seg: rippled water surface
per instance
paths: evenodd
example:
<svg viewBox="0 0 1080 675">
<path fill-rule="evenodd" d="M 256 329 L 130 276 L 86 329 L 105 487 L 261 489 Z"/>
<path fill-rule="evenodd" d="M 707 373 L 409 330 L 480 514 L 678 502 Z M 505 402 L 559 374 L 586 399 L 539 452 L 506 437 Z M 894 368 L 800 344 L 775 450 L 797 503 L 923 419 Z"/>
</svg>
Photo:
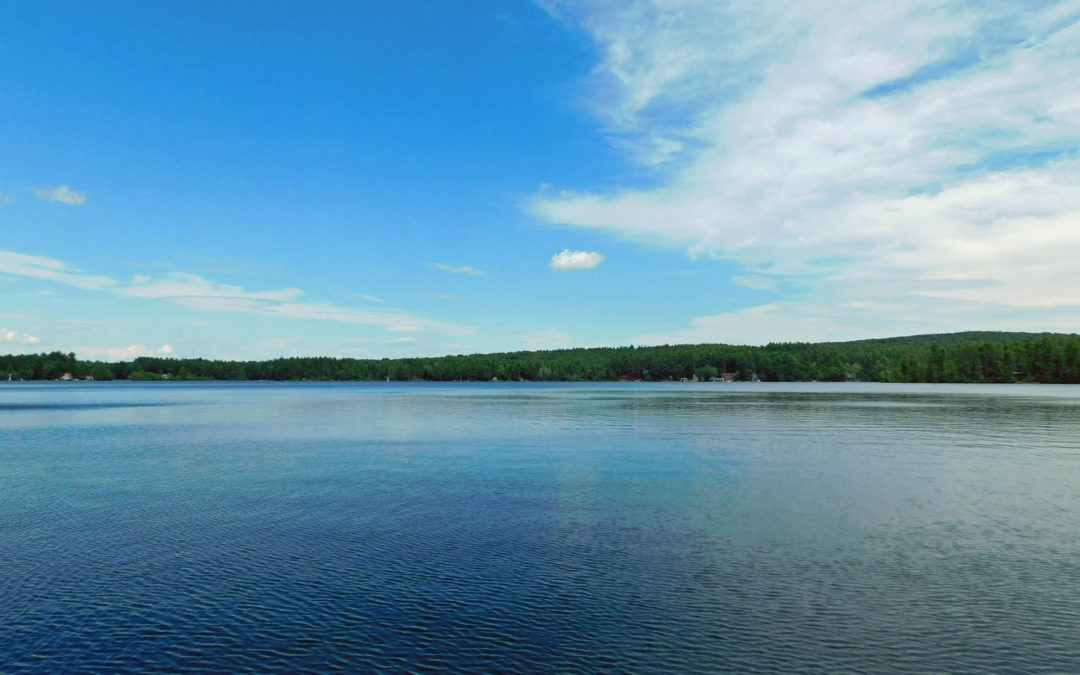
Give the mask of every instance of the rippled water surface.
<svg viewBox="0 0 1080 675">
<path fill-rule="evenodd" d="M 447 670 L 485 672 L 660 671 L 1080 671 L 1080 387 L 1039 386 L 678 384 L 673 385 L 2 383 L 0 398 L 0 672 Z"/>
</svg>

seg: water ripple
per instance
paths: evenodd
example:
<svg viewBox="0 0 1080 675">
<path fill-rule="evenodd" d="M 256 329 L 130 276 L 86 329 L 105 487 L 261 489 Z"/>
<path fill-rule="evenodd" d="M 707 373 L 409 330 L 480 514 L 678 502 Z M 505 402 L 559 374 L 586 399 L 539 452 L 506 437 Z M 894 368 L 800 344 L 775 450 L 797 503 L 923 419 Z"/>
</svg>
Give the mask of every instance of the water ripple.
<svg viewBox="0 0 1080 675">
<path fill-rule="evenodd" d="M 246 402 L 243 388 L 183 390 L 184 401 L 221 399 L 218 414 L 187 405 L 191 423 L 147 409 L 119 419 L 103 408 L 96 426 L 55 406 L 8 429 L 0 456 L 0 669 L 4 672 L 626 672 L 896 672 L 1080 672 L 1080 531 L 1079 423 L 1057 397 L 933 393 L 886 395 L 781 392 L 718 394 L 585 388 L 533 396 L 529 403 L 472 390 L 383 397 L 341 386 L 330 389 L 253 387 Z"/>
</svg>

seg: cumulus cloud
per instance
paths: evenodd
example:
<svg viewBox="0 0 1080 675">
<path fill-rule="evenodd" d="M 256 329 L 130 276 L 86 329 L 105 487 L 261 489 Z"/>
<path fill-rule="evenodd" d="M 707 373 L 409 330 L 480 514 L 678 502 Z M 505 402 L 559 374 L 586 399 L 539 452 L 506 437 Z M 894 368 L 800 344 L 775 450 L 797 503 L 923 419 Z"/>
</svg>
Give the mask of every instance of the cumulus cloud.
<svg viewBox="0 0 1080 675">
<path fill-rule="evenodd" d="M 23 254 L 10 251 L 0 250 L 0 273 L 30 277 L 64 284 L 86 289 L 99 289 L 115 284 L 114 280 L 106 276 L 86 274 L 62 261 L 51 258 Z"/>
<path fill-rule="evenodd" d="M 157 350 L 157 353 L 161 355 L 168 355 L 172 354 L 174 350 L 171 345 L 165 344 Z"/>
<path fill-rule="evenodd" d="M 468 266 L 456 266 L 440 263 L 432 263 L 430 266 L 438 270 L 454 274 L 475 275 L 481 275 L 485 274 L 484 270 L 479 269 Z"/>
<path fill-rule="evenodd" d="M 72 190 L 68 185 L 59 185 L 61 186 L 40 188 L 35 191 L 39 198 L 46 201 L 59 202 L 68 205 L 80 205 L 85 203 L 87 198 L 87 193 Z"/>
<path fill-rule="evenodd" d="M 39 343 L 40 339 L 33 335 L 27 333 L 0 327 L 0 342 L 30 345 Z"/>
<path fill-rule="evenodd" d="M 604 261 L 605 257 L 601 254 L 595 252 L 579 251 L 572 251 L 568 248 L 563 251 L 553 256 L 550 261 L 548 266 L 555 271 L 568 271 L 588 269 L 595 267 Z"/>
<path fill-rule="evenodd" d="M 1076 2 L 943 4 L 938 2 L 866 3 L 853 0 L 712 2 L 641 1 L 555 6 L 564 17 L 580 24 L 596 43 L 600 59 L 589 85 L 593 107 L 605 130 L 649 168 L 650 183 L 604 192 L 545 191 L 532 205 L 542 220 L 573 226 L 604 229 L 645 242 L 682 244 L 692 256 L 732 259 L 748 269 L 739 282 L 762 286 L 759 270 L 809 279 L 819 294 L 826 283 L 832 299 L 890 304 L 915 300 L 923 309 L 952 301 L 1019 307 L 1080 306 L 1080 279 L 1072 262 L 1080 257 L 1080 157 L 1080 93 L 1080 25 Z"/>
</svg>

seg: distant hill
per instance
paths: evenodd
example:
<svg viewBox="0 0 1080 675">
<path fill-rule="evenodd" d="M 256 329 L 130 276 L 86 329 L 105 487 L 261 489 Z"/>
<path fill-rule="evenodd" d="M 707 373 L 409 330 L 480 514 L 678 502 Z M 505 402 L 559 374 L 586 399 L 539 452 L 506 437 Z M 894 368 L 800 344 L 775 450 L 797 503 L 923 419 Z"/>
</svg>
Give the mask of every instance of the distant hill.
<svg viewBox="0 0 1080 675">
<path fill-rule="evenodd" d="M 1034 342 L 1044 335 L 1063 337 L 1069 334 L 993 331 L 964 331 L 964 332 L 928 334 L 859 340 L 831 344 L 848 344 L 869 343 L 925 347 L 935 344 L 942 346 L 974 342 L 989 342 L 995 344 L 1005 344 L 1011 342 L 1023 343 Z"/>
</svg>

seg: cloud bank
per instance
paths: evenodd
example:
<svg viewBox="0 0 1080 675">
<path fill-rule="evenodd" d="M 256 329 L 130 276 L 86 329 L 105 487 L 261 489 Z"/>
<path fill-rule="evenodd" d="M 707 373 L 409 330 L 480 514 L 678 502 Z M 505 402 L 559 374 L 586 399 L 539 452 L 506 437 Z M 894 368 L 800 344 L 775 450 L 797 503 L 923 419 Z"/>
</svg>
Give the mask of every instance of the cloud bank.
<svg viewBox="0 0 1080 675">
<path fill-rule="evenodd" d="M 552 12 L 580 26 L 595 42 L 601 58 L 588 84 L 593 108 L 604 128 L 652 177 L 651 184 L 606 192 L 545 193 L 533 201 L 533 212 L 543 220 L 570 226 L 604 229 L 644 243 L 683 246 L 692 256 L 724 258 L 739 262 L 761 287 L 769 277 L 797 277 L 814 291 L 799 301 L 801 310 L 822 312 L 856 302 L 889 306 L 901 301 L 934 313 L 966 302 L 1007 318 L 1010 308 L 1077 308 L 1080 302 L 1080 158 L 1080 2 L 990 3 L 811 1 L 801 2 L 640 1 L 624 3 L 551 4 Z"/>
</svg>

